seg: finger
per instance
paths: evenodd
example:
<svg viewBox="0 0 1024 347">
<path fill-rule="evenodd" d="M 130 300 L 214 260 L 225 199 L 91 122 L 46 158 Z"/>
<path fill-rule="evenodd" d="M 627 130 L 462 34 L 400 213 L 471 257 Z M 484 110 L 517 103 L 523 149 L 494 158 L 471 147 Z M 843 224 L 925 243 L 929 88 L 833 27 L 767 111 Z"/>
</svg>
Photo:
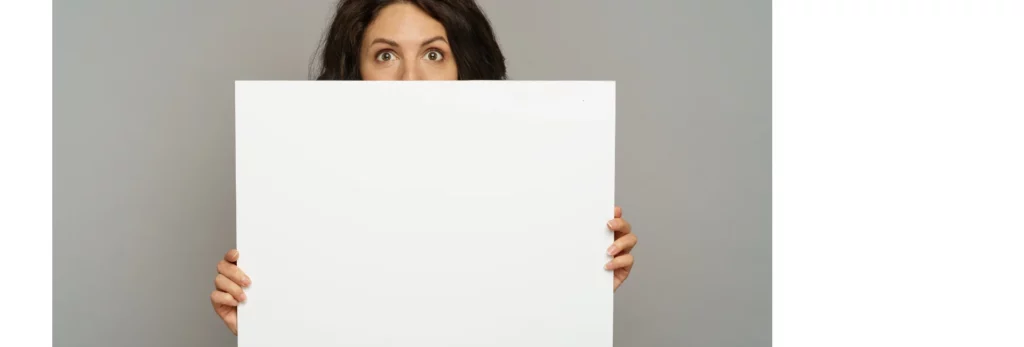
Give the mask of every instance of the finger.
<svg viewBox="0 0 1024 347">
<path fill-rule="evenodd" d="M 220 261 L 217 267 L 218 273 L 223 275 L 239 285 L 248 287 L 247 286 L 251 285 L 251 279 L 236 265 L 228 262 L 224 260 Z"/>
<path fill-rule="evenodd" d="M 239 258 L 240 254 L 238 250 L 236 249 L 232 249 L 225 254 L 224 259 L 226 261 L 230 263 L 236 263 Z"/>
<path fill-rule="evenodd" d="M 614 290 L 616 291 L 621 285 L 629 276 L 630 272 L 630 268 L 628 267 L 626 268 L 618 269 L 614 271 Z"/>
<path fill-rule="evenodd" d="M 218 290 L 228 293 L 232 296 L 239 302 L 245 302 L 246 296 L 242 288 L 236 283 L 226 277 L 222 273 L 215 278 L 215 285 Z"/>
<path fill-rule="evenodd" d="M 634 261 L 633 255 L 629 254 L 625 254 L 613 258 L 612 260 L 605 265 L 605 270 L 613 270 L 628 267 L 632 265 Z"/>
<path fill-rule="evenodd" d="M 231 306 L 238 306 L 239 302 L 230 294 L 225 292 L 219 291 L 213 291 L 211 294 L 211 300 L 214 304 L 218 305 Z"/>
<path fill-rule="evenodd" d="M 616 206 L 614 209 L 614 213 L 613 218 L 622 218 L 622 211 L 621 207 Z"/>
<path fill-rule="evenodd" d="M 621 218 L 615 218 L 607 223 L 608 228 L 614 231 L 619 233 L 626 234 L 631 233 L 631 227 L 630 223 L 625 220 Z"/>
<path fill-rule="evenodd" d="M 636 244 L 638 240 L 635 234 L 629 233 L 631 234 L 626 234 L 615 240 L 611 246 L 607 250 L 608 255 L 615 256 L 624 251 L 628 251 L 632 249 Z"/>
</svg>

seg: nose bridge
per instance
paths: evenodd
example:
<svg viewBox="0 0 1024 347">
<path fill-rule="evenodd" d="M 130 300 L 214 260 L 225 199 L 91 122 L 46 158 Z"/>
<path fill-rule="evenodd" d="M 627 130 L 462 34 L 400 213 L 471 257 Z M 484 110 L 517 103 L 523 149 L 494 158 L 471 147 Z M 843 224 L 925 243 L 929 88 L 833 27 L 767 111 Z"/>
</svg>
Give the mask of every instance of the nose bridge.
<svg viewBox="0 0 1024 347">
<path fill-rule="evenodd" d="M 422 79 L 420 70 L 420 66 L 417 59 L 407 59 L 403 61 L 402 67 L 403 65 L 401 80 L 418 80 Z"/>
</svg>

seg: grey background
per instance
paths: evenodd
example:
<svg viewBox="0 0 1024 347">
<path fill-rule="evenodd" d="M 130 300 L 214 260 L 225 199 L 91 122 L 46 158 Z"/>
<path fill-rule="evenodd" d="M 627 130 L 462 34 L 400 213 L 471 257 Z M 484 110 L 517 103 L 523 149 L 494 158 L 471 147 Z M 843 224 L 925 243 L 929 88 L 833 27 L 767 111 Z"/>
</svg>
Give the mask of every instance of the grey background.
<svg viewBox="0 0 1024 347">
<path fill-rule="evenodd" d="M 233 79 L 305 79 L 310 58 L 333 6 L 333 0 L 113 1 L 56 0 L 54 4 L 54 346 L 234 346 L 235 339 L 214 314 L 208 301 L 217 260 L 234 245 L 233 168 Z M 616 346 L 765 346 L 770 344 L 771 100 L 771 2 L 763 0 L 667 1 L 524 0 L 480 0 L 493 22 L 514 80 L 618 80 L 617 199 L 640 237 L 634 273 L 616 295 L 615 340 Z"/>
</svg>

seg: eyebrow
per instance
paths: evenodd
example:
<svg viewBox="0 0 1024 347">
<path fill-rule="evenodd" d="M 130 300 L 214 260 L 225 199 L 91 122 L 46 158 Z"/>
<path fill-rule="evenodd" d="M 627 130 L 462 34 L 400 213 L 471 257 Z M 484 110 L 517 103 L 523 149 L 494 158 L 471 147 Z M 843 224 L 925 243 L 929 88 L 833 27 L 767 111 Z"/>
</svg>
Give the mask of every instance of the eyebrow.
<svg viewBox="0 0 1024 347">
<path fill-rule="evenodd" d="M 441 41 L 447 43 L 448 43 L 446 39 L 444 37 L 440 36 L 436 36 L 432 38 L 426 40 L 421 43 L 421 46 L 424 46 L 430 43 L 437 41 Z"/>
<path fill-rule="evenodd" d="M 398 47 L 398 44 L 394 41 L 382 38 L 376 38 L 371 42 L 371 46 L 373 44 L 379 43 L 383 43 L 393 47 Z"/>
<path fill-rule="evenodd" d="M 399 47 L 398 43 L 392 40 L 381 38 L 375 38 L 370 44 L 383 43 L 393 47 Z M 421 46 L 423 46 L 433 42 L 438 41 L 449 43 L 444 37 L 440 36 L 436 36 L 426 40 L 421 43 Z"/>
</svg>

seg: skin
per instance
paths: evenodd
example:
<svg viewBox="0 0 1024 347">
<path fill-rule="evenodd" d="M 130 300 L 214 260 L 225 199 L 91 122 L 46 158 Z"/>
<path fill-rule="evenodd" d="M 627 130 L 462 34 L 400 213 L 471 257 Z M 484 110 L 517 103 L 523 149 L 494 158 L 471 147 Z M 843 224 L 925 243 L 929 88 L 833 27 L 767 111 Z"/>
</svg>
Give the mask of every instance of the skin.
<svg viewBox="0 0 1024 347">
<path fill-rule="evenodd" d="M 456 80 L 458 75 L 457 68 L 452 56 L 443 25 L 412 4 L 395 4 L 382 9 L 376 19 L 370 24 L 365 33 L 361 50 L 360 69 L 364 80 Z M 241 253 L 234 249 L 227 252 L 217 265 L 218 275 L 214 278 L 215 289 L 210 296 L 213 308 L 233 333 L 237 335 L 237 305 L 248 300 L 244 288 L 250 287 L 252 280 L 236 265 Z M 637 243 L 637 237 L 632 232 L 630 224 L 623 218 L 621 208 L 615 207 L 612 219 L 606 225 L 615 235 L 615 240 L 606 252 L 614 258 L 605 265 L 605 270 L 614 271 L 614 291 L 628 278 L 634 262 L 630 252 Z"/>
</svg>

